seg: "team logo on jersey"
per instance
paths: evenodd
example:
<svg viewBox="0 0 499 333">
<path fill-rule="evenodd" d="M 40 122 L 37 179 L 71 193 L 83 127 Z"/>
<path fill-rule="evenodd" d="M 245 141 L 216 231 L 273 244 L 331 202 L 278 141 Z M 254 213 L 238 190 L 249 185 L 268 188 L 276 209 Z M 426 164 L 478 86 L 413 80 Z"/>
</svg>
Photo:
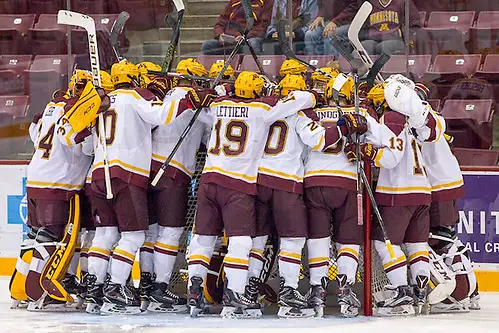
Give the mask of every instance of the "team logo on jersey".
<svg viewBox="0 0 499 333">
<path fill-rule="evenodd" d="M 23 239 L 25 238 L 28 232 L 27 222 L 28 218 L 28 210 L 26 190 L 26 186 L 27 178 L 23 176 L 22 183 L 22 195 L 7 195 L 7 224 L 15 224 L 22 225 L 23 229 Z"/>
</svg>

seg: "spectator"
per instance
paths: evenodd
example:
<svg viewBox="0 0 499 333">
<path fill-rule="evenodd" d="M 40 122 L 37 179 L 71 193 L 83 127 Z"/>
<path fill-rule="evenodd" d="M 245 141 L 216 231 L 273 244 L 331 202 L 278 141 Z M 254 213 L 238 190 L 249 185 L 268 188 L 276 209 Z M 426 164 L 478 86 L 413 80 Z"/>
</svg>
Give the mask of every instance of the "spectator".
<svg viewBox="0 0 499 333">
<path fill-rule="evenodd" d="M 304 43 L 304 38 L 309 26 L 317 16 L 318 10 L 317 0 L 292 0 L 292 8 L 293 18 L 292 27 L 293 33 L 292 37 L 295 44 L 297 53 L 303 53 Z M 278 39 L 276 29 L 276 25 L 279 19 L 288 17 L 286 16 L 287 9 L 287 0 L 275 0 L 274 3 L 271 22 L 267 29 L 267 39 L 272 40 L 273 49 L 272 54 L 282 54 L 277 42 Z M 286 37 L 288 37 L 288 29 L 286 29 Z"/>
<path fill-rule="evenodd" d="M 244 11 L 239 0 L 230 0 L 218 20 L 214 27 L 214 39 L 210 40 L 204 41 L 202 45 L 202 53 L 208 55 L 217 55 L 231 52 L 235 44 L 242 36 L 239 30 L 243 30 L 246 25 L 246 21 Z M 273 0 L 251 0 L 253 12 L 255 19 L 253 27 L 248 34 L 249 42 L 257 54 L 262 53 L 263 41 L 267 27 L 269 23 L 273 5 Z M 247 54 L 246 46 L 241 50 Z"/>
<path fill-rule="evenodd" d="M 339 55 L 332 45 L 330 37 L 335 36 L 341 41 L 349 40 L 347 34 L 349 25 L 348 25 L 360 6 L 360 0 L 318 0 L 318 15 L 313 22 L 309 25 L 308 30 L 305 34 L 305 44 L 308 55 L 315 55 L 330 54 L 338 57 Z"/>
<path fill-rule="evenodd" d="M 369 0 L 373 6 L 373 10 L 369 18 L 366 22 L 367 26 L 362 32 L 364 37 L 362 43 L 368 54 L 373 55 L 379 55 L 383 53 L 390 55 L 400 51 L 404 51 L 405 45 L 403 37 L 405 19 L 404 0 Z M 408 0 L 410 8 L 409 13 L 409 26 L 411 30 L 409 38 L 409 43 L 413 42 L 412 38 L 414 29 L 420 28 L 420 21 L 419 12 L 412 0 Z"/>
</svg>

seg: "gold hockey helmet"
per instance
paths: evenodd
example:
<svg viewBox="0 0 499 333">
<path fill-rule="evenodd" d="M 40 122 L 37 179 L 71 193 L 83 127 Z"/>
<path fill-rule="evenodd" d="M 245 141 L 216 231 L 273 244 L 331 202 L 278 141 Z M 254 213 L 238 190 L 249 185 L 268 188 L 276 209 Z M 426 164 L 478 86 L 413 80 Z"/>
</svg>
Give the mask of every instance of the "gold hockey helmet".
<svg viewBox="0 0 499 333">
<path fill-rule="evenodd" d="M 303 76 L 304 75 L 298 75 L 288 74 L 279 82 L 280 92 L 281 96 L 287 96 L 291 91 L 298 90 L 305 90 L 307 89 L 305 80 Z"/>
<path fill-rule="evenodd" d="M 205 68 L 197 59 L 193 58 L 186 58 L 188 59 L 181 60 L 178 64 L 176 68 L 176 72 L 182 74 L 198 76 L 207 76 L 208 74 L 207 70 Z"/>
<path fill-rule="evenodd" d="M 118 63 L 113 64 L 111 70 L 111 78 L 112 82 L 115 86 L 122 83 L 134 83 L 138 82 L 139 72 L 137 66 L 127 60 L 123 60 Z"/>
<path fill-rule="evenodd" d="M 306 66 L 300 62 L 294 59 L 286 59 L 282 64 L 280 68 L 280 75 L 283 77 L 289 74 L 298 75 L 302 75 L 306 74 L 307 70 Z"/>
<path fill-rule="evenodd" d="M 255 72 L 243 71 L 238 76 L 236 80 L 234 85 L 235 89 L 235 96 L 243 98 L 255 98 L 258 96 L 260 96 L 264 87 L 265 80 L 261 76 Z"/>
</svg>

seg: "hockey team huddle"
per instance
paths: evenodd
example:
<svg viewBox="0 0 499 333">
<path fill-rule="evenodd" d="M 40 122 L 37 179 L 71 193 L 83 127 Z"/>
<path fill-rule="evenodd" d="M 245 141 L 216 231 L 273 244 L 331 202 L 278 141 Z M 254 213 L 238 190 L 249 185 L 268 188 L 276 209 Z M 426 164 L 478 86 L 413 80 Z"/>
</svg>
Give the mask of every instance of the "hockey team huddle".
<svg viewBox="0 0 499 333">
<path fill-rule="evenodd" d="M 480 309 L 477 283 L 468 252 L 453 230 L 458 218 L 456 200 L 465 193 L 460 166 L 451 151 L 443 117 L 426 102 L 428 88 L 398 74 L 370 87 L 364 82 L 359 88 L 360 105 L 355 106 L 355 80 L 329 66 L 307 75 L 307 67 L 292 58 L 282 63 L 280 83 L 272 84 L 260 74 L 244 71 L 236 75 L 230 64 L 222 74 L 223 62 L 213 64 L 209 72 L 194 58 L 179 61 L 175 77 L 152 75 L 147 71 L 161 71 L 159 66 L 146 62 L 135 65 L 125 60 L 113 65 L 110 74 L 101 71 L 101 88 L 92 85 L 92 73 L 76 69 L 66 91 L 57 91 L 42 113 L 34 119 L 28 131 L 36 149 L 28 168 L 27 184 L 29 236 L 24 240 L 10 286 L 15 308 L 24 306 L 33 311 L 62 310 L 79 301 L 86 303 L 86 311 L 95 314 L 135 314 L 147 312 L 204 314 L 212 305 L 216 288 L 209 278 L 215 271 L 222 286 L 222 317 L 255 318 L 262 316 L 260 277 L 265 262 L 264 253 L 269 236 L 278 236 L 279 317 L 301 317 L 322 316 L 328 293 L 328 267 L 332 245 L 336 251 L 338 301 L 343 317 L 357 316 L 362 304 L 354 293 L 364 228 L 358 223 L 357 172 L 370 163 L 379 169 L 374 195 L 382 220 L 373 219 L 372 239 L 390 284 L 375 299 L 377 315 L 413 315 L 429 304 L 431 313 L 463 312 Z M 208 152 L 200 180 L 193 234 L 188 245 L 180 242 L 186 223 L 189 193 L 196 164 L 196 155 L 202 144 Z M 186 247 L 188 268 L 187 291 L 174 294 L 170 285 L 178 250 Z M 298 289 L 301 264 L 309 267 L 310 289 L 304 296 Z M 140 283 L 137 289 L 130 283 L 132 266 L 139 252 Z M 222 237 L 228 250 L 217 267 L 212 259 Z M 166 168 L 161 167 L 188 125 L 190 130 Z M 213 89 L 206 84 L 220 73 L 225 79 Z M 150 181 L 165 170 L 154 187 Z"/>
</svg>

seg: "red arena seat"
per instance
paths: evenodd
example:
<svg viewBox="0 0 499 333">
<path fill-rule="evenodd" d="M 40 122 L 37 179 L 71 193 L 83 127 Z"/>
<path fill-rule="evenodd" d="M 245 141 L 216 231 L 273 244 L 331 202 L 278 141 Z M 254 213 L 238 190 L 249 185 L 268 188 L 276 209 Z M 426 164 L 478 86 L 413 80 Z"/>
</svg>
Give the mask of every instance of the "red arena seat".
<svg viewBox="0 0 499 333">
<path fill-rule="evenodd" d="M 473 166 L 494 166 L 498 164 L 499 160 L 499 150 L 476 149 L 464 148 L 454 148 L 453 152 L 457 159 L 460 165 Z"/>
<path fill-rule="evenodd" d="M 155 27 L 154 9 L 151 5 L 149 0 L 117 0 L 119 12 L 123 11 L 127 11 L 131 14 L 130 18 L 127 22 L 127 26 L 132 30 L 146 30 L 151 29 Z"/>
<path fill-rule="evenodd" d="M 0 57 L 0 95 L 25 94 L 24 71 L 29 69 L 31 64 L 31 55 L 4 55 Z"/>
<path fill-rule="evenodd" d="M 485 59 L 482 69 L 476 73 L 476 77 L 482 78 L 488 81 L 497 82 L 499 82 L 499 54 L 488 54 Z"/>
<path fill-rule="evenodd" d="M 468 53 L 465 44 L 469 39 L 469 32 L 472 26 L 475 14 L 475 11 L 451 12 L 441 12 L 435 11 L 430 13 L 426 28 L 422 28 L 428 35 L 431 53 L 437 53 L 443 50 L 454 50 L 464 54 Z"/>
<path fill-rule="evenodd" d="M 420 11 L 419 14 L 420 18 L 420 22 L 421 26 L 422 27 L 426 26 L 426 20 L 427 12 L 425 11 Z"/>
<path fill-rule="evenodd" d="M 470 37 L 472 50 L 475 52 L 487 48 L 496 48 L 499 44 L 499 11 L 484 11 L 479 13 L 478 19 L 475 27 L 472 27 L 470 31 Z"/>
<path fill-rule="evenodd" d="M 205 67 L 207 71 L 209 71 L 212 64 L 216 62 L 224 61 L 224 57 L 221 55 L 198 55 L 197 60 Z M 239 54 L 235 55 L 231 63 L 231 65 L 235 71 L 239 70 L 239 66 L 242 60 L 243 56 Z"/>
<path fill-rule="evenodd" d="M 407 57 L 404 55 L 392 55 L 389 60 L 384 66 L 381 72 L 383 76 L 387 77 L 392 74 L 405 73 L 407 68 L 406 69 L 407 62 L 409 66 L 409 72 L 413 80 L 417 81 L 421 80 L 424 74 L 429 70 L 431 62 L 431 55 L 410 55 L 406 62 Z"/>
<path fill-rule="evenodd" d="M 429 74 L 431 74 L 433 79 L 437 79 L 438 81 L 451 82 L 456 80 L 456 79 L 473 76 L 478 70 L 482 56 L 478 54 L 473 54 L 471 55 L 438 55 L 435 59 L 433 66 Z"/>
<path fill-rule="evenodd" d="M 29 34 L 29 43 L 31 47 L 31 54 L 62 54 L 67 52 L 66 37 L 67 26 L 57 24 L 57 14 L 41 14 L 34 28 L 30 29 Z"/>
<path fill-rule="evenodd" d="M 260 55 L 259 59 L 266 74 L 270 76 L 270 79 L 276 78 L 279 74 L 279 70 L 282 63 L 286 58 L 285 56 L 281 55 L 264 55 L 266 56 Z M 258 72 L 258 67 L 254 60 L 252 56 L 245 56 L 242 61 L 241 70 Z"/>
<path fill-rule="evenodd" d="M 334 57 L 329 55 L 301 55 L 297 57 L 305 61 L 310 64 L 318 68 L 325 67 L 328 62 L 334 60 Z"/>
<path fill-rule="evenodd" d="M 26 37 L 29 31 L 33 27 L 35 20 L 35 15 L 31 14 L 23 15 L 17 14 L 15 15 L 0 15 L 0 54 L 22 54 L 27 52 L 28 50 L 25 43 L 26 41 Z"/>
<path fill-rule="evenodd" d="M 29 0 L 27 3 L 27 13 L 42 14 L 56 14 L 61 9 L 66 9 L 66 0 Z"/>
<path fill-rule="evenodd" d="M 441 104 L 441 100 L 439 99 L 429 99 L 428 102 L 431 105 L 432 109 L 438 112 L 440 111 Z"/>
<path fill-rule="evenodd" d="M 13 118 L 17 118 L 26 116 L 28 103 L 29 101 L 29 96 L 0 96 L 0 117 L 2 123 L 5 123 L 5 120 L 10 118 L 10 120 Z"/>
<path fill-rule="evenodd" d="M 108 13 L 108 5 L 107 1 L 103 0 L 72 0 L 72 8 L 71 6 L 72 11 L 74 11 L 87 14 L 93 14 L 97 13 L 101 14 Z"/>
</svg>

